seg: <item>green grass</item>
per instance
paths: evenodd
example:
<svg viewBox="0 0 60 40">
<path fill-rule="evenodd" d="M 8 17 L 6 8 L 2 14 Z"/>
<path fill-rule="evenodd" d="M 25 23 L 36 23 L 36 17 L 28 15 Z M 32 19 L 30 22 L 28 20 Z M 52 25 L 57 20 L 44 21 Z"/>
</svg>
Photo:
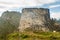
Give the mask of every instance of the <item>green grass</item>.
<svg viewBox="0 0 60 40">
<path fill-rule="evenodd" d="M 7 34 L 7 39 L 10 40 L 60 40 L 60 32 L 54 32 L 56 33 L 52 32 L 24 32 L 20 33 L 16 32 L 18 33 L 12 33 L 8 35 Z M 2 39 L 0 38 L 0 40 L 4 40 Z"/>
<path fill-rule="evenodd" d="M 40 39 L 43 40 L 54 40 L 52 39 L 56 40 L 60 40 L 60 32 L 54 32 L 56 33 L 52 32 L 39 32 L 41 33 L 37 32 L 32 33 L 34 32 L 23 32 L 21 35 L 23 34 L 24 37 L 25 35 L 29 36 L 21 39 L 26 40 L 30 40 L 28 39 L 35 40 L 33 39 L 40 40 Z M 20 35 L 20 37 L 21 37 L 21 36 Z"/>
</svg>

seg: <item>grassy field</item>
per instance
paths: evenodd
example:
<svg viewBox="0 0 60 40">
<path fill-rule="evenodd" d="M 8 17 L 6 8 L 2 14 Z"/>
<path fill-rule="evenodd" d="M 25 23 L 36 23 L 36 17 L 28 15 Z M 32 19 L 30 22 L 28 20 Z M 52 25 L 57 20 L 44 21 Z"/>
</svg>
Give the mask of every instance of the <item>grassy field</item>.
<svg viewBox="0 0 60 40">
<path fill-rule="evenodd" d="M 60 32 L 24 32 L 20 33 L 16 32 L 17 33 L 12 33 L 8 35 L 7 34 L 7 39 L 6 40 L 60 40 Z M 0 40 L 4 40 L 5 39 L 0 38 Z"/>
</svg>

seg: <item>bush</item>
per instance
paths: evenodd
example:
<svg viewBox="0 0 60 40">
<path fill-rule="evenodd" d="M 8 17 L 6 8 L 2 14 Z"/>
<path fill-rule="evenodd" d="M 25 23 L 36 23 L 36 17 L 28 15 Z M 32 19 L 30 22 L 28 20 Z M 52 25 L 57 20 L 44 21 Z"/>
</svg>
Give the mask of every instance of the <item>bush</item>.
<svg viewBox="0 0 60 40">
<path fill-rule="evenodd" d="M 29 36 L 24 34 L 23 33 L 20 37 L 24 39 L 24 38 L 28 38 Z"/>
</svg>

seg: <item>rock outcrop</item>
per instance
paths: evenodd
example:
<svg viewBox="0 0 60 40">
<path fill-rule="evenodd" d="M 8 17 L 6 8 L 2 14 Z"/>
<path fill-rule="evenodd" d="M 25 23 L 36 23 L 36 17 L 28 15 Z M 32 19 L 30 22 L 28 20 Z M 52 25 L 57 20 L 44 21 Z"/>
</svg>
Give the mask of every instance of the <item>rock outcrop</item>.
<svg viewBox="0 0 60 40">
<path fill-rule="evenodd" d="M 19 29 L 21 31 L 27 30 L 38 31 L 42 31 L 40 30 L 45 31 L 49 31 L 48 27 L 45 25 L 47 24 L 49 19 L 50 19 L 50 16 L 49 9 L 43 8 L 24 8 L 22 11 L 22 15 L 21 16 Z"/>
<path fill-rule="evenodd" d="M 13 29 L 17 30 L 16 29 L 18 28 L 21 15 L 21 13 L 13 11 L 5 11 L 2 15 L 1 17 L 2 19 L 7 21 L 8 22 L 7 27 L 8 25 L 12 25 L 11 27 L 11 29 L 13 25 L 14 27 Z"/>
<path fill-rule="evenodd" d="M 19 27 L 20 16 L 21 18 L 21 13 L 13 11 L 9 12 L 11 11 L 7 11 L 3 13 L 1 17 L 6 20 L 11 21 L 9 22 L 17 27 L 18 25 Z"/>
</svg>

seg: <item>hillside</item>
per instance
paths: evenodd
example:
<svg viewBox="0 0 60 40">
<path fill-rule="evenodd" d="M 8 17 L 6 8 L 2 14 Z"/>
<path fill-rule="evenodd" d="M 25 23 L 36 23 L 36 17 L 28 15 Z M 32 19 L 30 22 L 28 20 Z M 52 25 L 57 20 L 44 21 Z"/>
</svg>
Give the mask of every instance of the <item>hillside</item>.
<svg viewBox="0 0 60 40">
<path fill-rule="evenodd" d="M 27 10 L 24 9 L 22 13 L 17 12 L 13 11 L 5 11 L 0 18 L 0 40 L 56 40 L 54 39 L 59 40 L 60 40 L 60 25 L 59 27 L 60 24 L 56 21 L 54 19 L 50 19 L 49 12 L 48 8 L 47 10 L 43 9 L 33 9 L 29 10 L 31 9 L 25 9 Z M 19 28 L 21 29 L 18 29 Z M 20 31 L 19 32 L 19 30 L 20 30 Z"/>
<path fill-rule="evenodd" d="M 19 12 L 11 11 L 12 12 L 7 11 L 3 13 L 1 17 L 4 19 L 8 20 L 9 22 L 10 20 L 10 23 L 16 26 L 19 26 L 19 23 L 21 15 Z"/>
<path fill-rule="evenodd" d="M 19 22 L 20 20 L 21 14 L 18 12 L 10 11 L 12 12 L 8 11 L 5 11 L 0 18 L 0 39 L 1 37 L 5 39 L 3 40 L 5 40 L 6 36 L 9 34 L 15 32 L 13 31 L 18 31 Z"/>
</svg>

